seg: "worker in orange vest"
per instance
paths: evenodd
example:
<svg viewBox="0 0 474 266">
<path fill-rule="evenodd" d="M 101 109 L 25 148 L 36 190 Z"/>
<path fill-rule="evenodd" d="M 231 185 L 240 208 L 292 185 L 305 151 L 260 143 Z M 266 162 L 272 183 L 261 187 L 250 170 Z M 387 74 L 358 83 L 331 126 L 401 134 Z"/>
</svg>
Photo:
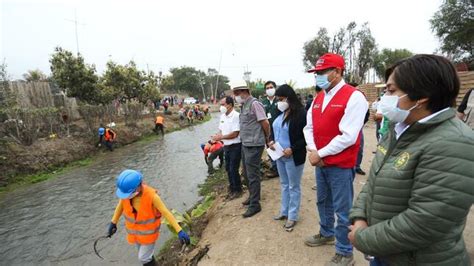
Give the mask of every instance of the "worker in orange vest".
<svg viewBox="0 0 474 266">
<path fill-rule="evenodd" d="M 135 245 L 138 250 L 138 259 L 144 265 L 157 265 L 154 256 L 155 244 L 159 237 L 161 221 L 162 215 L 178 233 L 178 237 L 182 244 L 190 245 L 190 238 L 186 232 L 180 227 L 175 218 L 165 205 L 157 194 L 157 190 L 145 184 L 141 173 L 135 170 L 127 169 L 122 172 L 117 178 L 116 183 L 117 187 L 116 196 L 120 199 L 108 228 L 108 237 L 111 237 L 117 230 L 117 223 L 122 214 L 125 219 L 125 228 L 127 232 L 127 240 L 131 245 Z"/>
<path fill-rule="evenodd" d="M 115 132 L 109 128 L 100 127 L 98 131 L 99 137 L 99 141 L 97 145 L 99 147 L 100 147 L 102 143 L 106 146 L 109 151 L 113 151 L 113 142 L 115 141 L 116 137 L 117 136 Z"/>
<path fill-rule="evenodd" d="M 155 128 L 154 130 L 157 135 L 159 130 L 160 132 L 161 130 L 161 132 L 164 138 L 164 118 L 161 116 L 157 116 L 155 120 Z"/>
<path fill-rule="evenodd" d="M 222 141 L 214 141 L 210 140 L 205 144 L 201 144 L 201 149 L 203 150 L 206 163 L 208 166 L 208 173 L 211 174 L 214 172 L 213 162 L 218 156 L 219 158 L 220 164 L 219 162 L 219 167 L 220 169 L 223 165 L 224 159 L 224 145 Z"/>
</svg>

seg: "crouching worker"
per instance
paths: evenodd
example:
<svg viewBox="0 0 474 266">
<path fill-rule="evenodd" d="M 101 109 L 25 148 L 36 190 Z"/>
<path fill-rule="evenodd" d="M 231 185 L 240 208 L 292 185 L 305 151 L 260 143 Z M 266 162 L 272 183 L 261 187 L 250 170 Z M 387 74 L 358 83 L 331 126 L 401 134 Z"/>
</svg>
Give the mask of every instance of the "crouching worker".
<svg viewBox="0 0 474 266">
<path fill-rule="evenodd" d="M 218 156 L 219 158 L 219 167 L 220 169 L 223 165 L 224 159 L 224 145 L 222 141 L 214 141 L 210 140 L 205 144 L 201 144 L 201 147 L 204 153 L 204 157 L 207 165 L 208 165 L 208 173 L 210 174 L 214 172 L 213 162 Z"/>
<path fill-rule="evenodd" d="M 157 116 L 155 120 L 155 126 L 154 130 L 156 134 L 159 134 L 160 131 L 161 133 L 164 138 L 164 118 L 161 116 Z"/>
<path fill-rule="evenodd" d="M 109 151 L 113 151 L 113 143 L 117 136 L 115 132 L 109 128 L 100 127 L 98 131 L 99 137 L 99 141 L 97 145 L 99 147 L 102 145 L 100 144 L 104 144 Z"/>
<path fill-rule="evenodd" d="M 155 243 L 159 237 L 159 232 L 161 221 L 161 216 L 164 216 L 178 233 L 179 240 L 183 243 L 190 244 L 190 239 L 186 232 L 184 232 L 174 217 L 159 197 L 156 190 L 148 185 L 144 184 L 142 174 L 138 171 L 127 169 L 122 172 L 117 178 L 116 183 L 117 186 L 116 195 L 120 199 L 108 229 L 108 237 L 112 236 L 117 231 L 117 222 L 122 214 L 125 219 L 125 227 L 129 244 L 137 246 L 138 252 L 138 259 L 144 265 L 157 265 L 154 257 Z"/>
</svg>

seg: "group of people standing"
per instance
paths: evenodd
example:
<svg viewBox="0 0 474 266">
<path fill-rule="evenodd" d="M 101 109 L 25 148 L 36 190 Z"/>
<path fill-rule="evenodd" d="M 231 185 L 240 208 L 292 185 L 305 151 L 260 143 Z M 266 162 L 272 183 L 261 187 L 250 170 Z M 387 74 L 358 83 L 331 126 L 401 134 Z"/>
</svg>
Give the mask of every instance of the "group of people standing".
<svg viewBox="0 0 474 266">
<path fill-rule="evenodd" d="M 245 81 L 231 84 L 233 97 L 228 96 L 221 101 L 221 115 L 218 132 L 211 140 L 223 142 L 230 189 L 233 198 L 242 194 L 242 185 L 239 173 L 239 165 L 242 160 L 244 181 L 249 189 L 249 196 L 242 204 L 249 206 L 242 217 L 247 218 L 261 212 L 260 195 L 260 165 L 264 148 L 282 148 L 283 156 L 274 161 L 281 188 L 281 207 L 274 220 L 286 220 L 285 229 L 290 232 L 297 223 L 301 197 L 301 180 L 306 157 L 315 170 L 317 208 L 319 216 L 319 232 L 306 238 L 303 243 L 312 247 L 335 244 L 335 255 L 327 261 L 327 265 L 354 265 L 353 246 L 366 254 L 372 265 L 405 265 L 416 264 L 463 265 L 469 262 L 462 235 L 468 213 L 474 199 L 474 132 L 456 117 L 453 109 L 460 85 L 459 79 L 452 63 L 443 57 L 432 55 L 418 55 L 402 60 L 386 71 L 386 91 L 379 103 L 379 110 L 389 124 L 387 131 L 380 139 L 367 182 L 354 204 L 353 182 L 356 172 L 361 174 L 360 155 L 363 125 L 368 119 L 368 103 L 363 92 L 343 81 L 345 65 L 343 56 L 329 53 L 320 57 L 310 72 L 315 74 L 316 88 L 320 89 L 309 106 L 304 107 L 293 89 L 285 84 L 278 87 L 271 80 L 265 84 L 268 97 L 263 104 L 253 97 Z M 234 109 L 235 102 L 241 105 L 241 114 Z"/>
<path fill-rule="evenodd" d="M 402 60 L 387 69 L 385 74 L 386 90 L 377 106 L 388 124 L 387 132 L 381 136 L 366 183 L 354 202 L 353 184 L 362 137 L 361 132 L 369 105 L 362 92 L 343 80 L 345 65 L 343 56 L 329 53 L 320 57 L 310 72 L 315 74 L 316 87 L 321 90 L 306 109 L 288 84 L 277 86 L 274 82 L 267 82 L 265 86 L 270 97 L 266 106 L 252 96 L 246 82 L 242 81 L 231 84 L 233 95 L 221 99 L 219 132 L 211 137 L 211 143 L 221 143 L 223 149 L 231 199 L 242 196 L 242 183 L 239 170 L 242 161 L 244 182 L 248 188 L 250 196 L 242 203 L 248 207 L 242 217 L 249 218 L 260 212 L 262 208 L 260 201 L 261 162 L 264 149 L 279 150 L 282 155 L 275 163 L 281 186 L 281 203 L 279 212 L 273 219 L 286 221 L 284 227 L 288 231 L 292 231 L 299 219 L 299 209 L 301 201 L 301 180 L 306 157 L 315 169 L 317 211 L 319 215 L 319 231 L 303 240 L 305 244 L 312 247 L 335 244 L 335 253 L 325 265 L 354 265 L 353 247 L 364 253 L 372 266 L 391 265 L 469 265 L 470 261 L 463 237 L 467 216 L 474 201 L 474 131 L 457 117 L 453 108 L 460 88 L 460 82 L 453 64 L 444 57 L 433 55 L 417 55 Z M 137 247 L 139 260 L 145 265 L 154 265 L 154 244 L 158 238 L 162 215 L 170 222 L 182 243 L 190 244 L 190 237 L 179 225 L 159 197 L 155 189 L 146 185 L 140 172 L 128 168 L 118 176 L 116 196 L 120 199 L 108 228 L 108 236 L 115 234 L 120 216 L 124 216 L 128 242 Z M 458 115 L 471 125 L 474 96 L 471 92 Z M 273 113 L 267 106 L 274 104 L 276 108 Z M 240 113 L 234 109 L 236 103 L 240 105 Z M 98 134 L 107 134 L 106 128 Z"/>
</svg>

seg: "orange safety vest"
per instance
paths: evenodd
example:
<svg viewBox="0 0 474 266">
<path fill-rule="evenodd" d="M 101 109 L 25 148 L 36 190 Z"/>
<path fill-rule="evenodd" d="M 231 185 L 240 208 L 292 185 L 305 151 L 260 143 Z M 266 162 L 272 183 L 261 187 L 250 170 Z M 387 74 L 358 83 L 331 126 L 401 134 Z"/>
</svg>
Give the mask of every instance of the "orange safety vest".
<svg viewBox="0 0 474 266">
<path fill-rule="evenodd" d="M 106 129 L 105 132 L 104 136 L 105 140 L 106 141 L 110 141 L 114 139 L 116 135 L 115 132 L 111 131 L 110 129 Z"/>
<path fill-rule="evenodd" d="M 159 236 L 159 231 L 161 223 L 161 214 L 153 205 L 153 198 L 157 191 L 153 188 L 143 184 L 142 187 L 141 197 L 139 209 L 135 213 L 133 210 L 130 199 L 122 199 L 123 209 L 123 215 L 125 219 L 125 227 L 128 234 L 127 236 L 127 240 L 131 245 L 136 244 L 147 245 L 155 243 Z"/>
<path fill-rule="evenodd" d="M 159 116 L 157 118 L 156 116 L 155 124 L 159 124 L 163 125 L 164 119 L 163 117 Z"/>
</svg>

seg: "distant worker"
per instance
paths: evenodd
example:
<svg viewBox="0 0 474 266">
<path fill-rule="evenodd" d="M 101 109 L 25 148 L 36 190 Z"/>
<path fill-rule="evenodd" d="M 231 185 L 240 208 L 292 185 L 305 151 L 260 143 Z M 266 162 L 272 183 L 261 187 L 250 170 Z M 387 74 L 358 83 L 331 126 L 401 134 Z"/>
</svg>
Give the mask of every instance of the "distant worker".
<svg viewBox="0 0 474 266">
<path fill-rule="evenodd" d="M 182 244 L 190 245 L 190 238 L 186 232 L 180 227 L 175 218 L 162 201 L 157 192 L 157 190 L 145 184 L 141 173 L 135 170 L 127 169 L 122 172 L 117 178 L 116 183 L 117 187 L 116 196 L 120 199 L 117 205 L 112 219 L 108 229 L 108 237 L 111 237 L 117 230 L 117 224 L 122 214 L 125 219 L 125 228 L 127 232 L 127 239 L 128 243 L 137 247 L 138 251 L 138 260 L 144 265 L 157 265 L 154 256 L 155 244 L 159 237 L 161 221 L 162 215 L 167 220 L 178 234 L 178 237 Z"/>
<path fill-rule="evenodd" d="M 115 141 L 116 137 L 117 136 L 115 132 L 109 128 L 100 127 L 98 131 L 99 137 L 99 141 L 97 145 L 99 148 L 103 143 L 109 151 L 113 151 L 113 142 Z"/>
<path fill-rule="evenodd" d="M 159 132 L 159 130 L 164 138 L 164 118 L 161 116 L 157 116 L 155 120 L 155 128 L 154 130 L 157 135 Z"/>
</svg>

